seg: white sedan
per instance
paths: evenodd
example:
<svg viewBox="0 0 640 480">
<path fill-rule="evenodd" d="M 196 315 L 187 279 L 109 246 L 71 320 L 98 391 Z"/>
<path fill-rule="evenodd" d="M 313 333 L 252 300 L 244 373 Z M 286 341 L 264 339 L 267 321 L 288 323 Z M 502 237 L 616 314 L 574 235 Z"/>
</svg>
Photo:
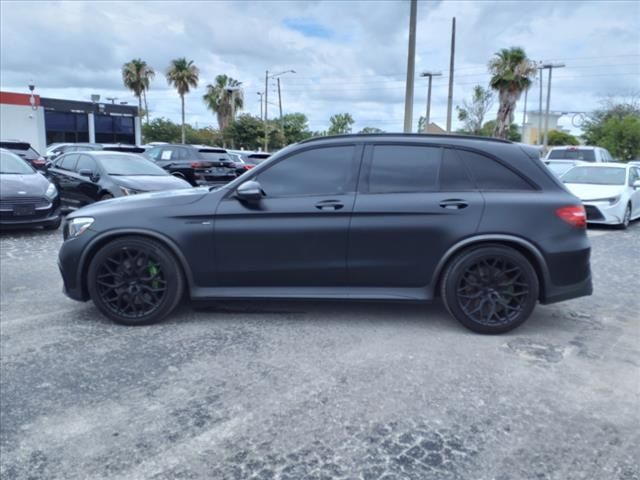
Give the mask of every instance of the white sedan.
<svg viewBox="0 0 640 480">
<path fill-rule="evenodd" d="M 620 163 L 596 163 L 598 164 L 580 165 L 575 167 L 563 175 L 561 179 L 572 193 L 582 200 L 586 210 L 588 223 L 611 224 L 626 228 L 632 220 L 640 218 L 640 167 L 633 165 L 627 165 Z"/>
</svg>

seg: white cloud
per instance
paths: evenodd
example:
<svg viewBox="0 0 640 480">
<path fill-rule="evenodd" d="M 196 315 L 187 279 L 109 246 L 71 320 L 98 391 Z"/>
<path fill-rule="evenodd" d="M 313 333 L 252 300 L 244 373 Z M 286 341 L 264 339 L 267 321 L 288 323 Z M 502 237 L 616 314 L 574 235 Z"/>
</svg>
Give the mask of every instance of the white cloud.
<svg viewBox="0 0 640 480">
<path fill-rule="evenodd" d="M 356 130 L 369 125 L 392 131 L 400 131 L 403 121 L 404 80 L 407 50 L 408 1 L 372 2 L 168 2 L 2 2 L 0 20 L 0 85 L 3 90 L 23 91 L 32 77 L 41 96 L 87 99 L 92 92 L 136 103 L 134 97 L 121 86 L 120 65 L 134 57 L 142 57 L 158 71 L 148 96 L 153 115 L 179 119 L 178 95 L 167 85 L 162 73 L 173 57 L 186 56 L 201 68 L 201 85 L 187 97 L 188 122 L 216 125 L 214 116 L 207 111 L 201 99 L 205 87 L 218 73 L 226 73 L 244 82 L 247 112 L 259 113 L 257 90 L 264 90 L 264 71 L 295 69 L 298 74 L 282 76 L 284 110 L 306 112 L 313 130 L 326 129 L 330 114 L 349 111 L 357 121 Z M 627 94 L 640 88 L 640 34 L 636 28 L 640 20 L 640 5 L 636 2 L 457 2 L 419 2 L 416 70 L 441 70 L 445 76 L 434 80 L 432 120 L 445 124 L 451 16 L 457 18 L 456 63 L 454 105 L 469 95 L 474 84 L 487 84 L 486 63 L 494 52 L 503 47 L 522 45 L 532 59 L 564 61 L 567 67 L 553 74 L 552 110 L 582 111 L 595 109 L 601 96 Z M 426 80 L 416 77 L 414 124 L 425 109 Z M 535 84 L 528 109 L 537 109 L 537 88 Z M 304 25 L 312 29 L 315 23 L 322 35 L 304 35 Z M 296 30 L 286 26 L 291 19 L 305 19 Z M 275 82 L 270 83 L 270 99 L 276 100 Z M 269 105 L 270 117 L 277 113 L 276 105 Z"/>
</svg>

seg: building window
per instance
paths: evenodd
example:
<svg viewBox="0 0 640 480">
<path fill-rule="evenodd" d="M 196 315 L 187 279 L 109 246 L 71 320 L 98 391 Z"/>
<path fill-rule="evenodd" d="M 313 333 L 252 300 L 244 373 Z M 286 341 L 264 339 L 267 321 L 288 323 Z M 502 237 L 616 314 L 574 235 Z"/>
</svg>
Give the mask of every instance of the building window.
<svg viewBox="0 0 640 480">
<path fill-rule="evenodd" d="M 116 143 L 135 144 L 135 138 L 134 117 L 99 115 L 95 115 L 95 130 L 96 142 L 101 143 Z"/>
<path fill-rule="evenodd" d="M 45 111 L 45 127 L 47 144 L 59 142 L 89 142 L 88 125 L 87 113 L 62 112 L 49 111 Z"/>
</svg>

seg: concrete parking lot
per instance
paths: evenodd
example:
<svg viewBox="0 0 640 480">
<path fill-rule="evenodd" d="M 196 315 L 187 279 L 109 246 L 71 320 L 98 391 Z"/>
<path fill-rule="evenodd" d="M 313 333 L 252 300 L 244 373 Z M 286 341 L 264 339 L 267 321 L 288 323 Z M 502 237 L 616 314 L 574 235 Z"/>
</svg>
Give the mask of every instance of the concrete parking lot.
<svg viewBox="0 0 640 480">
<path fill-rule="evenodd" d="M 441 306 L 289 302 L 236 302 L 180 309 L 168 322 L 137 328 L 117 326 L 104 319 L 91 304 L 76 303 L 63 297 L 56 261 L 60 232 L 25 231 L 0 234 L 0 449 L 0 476 L 4 479 L 250 479 L 611 479 L 640 479 L 640 221 L 626 231 L 592 229 L 594 296 L 539 308 L 524 326 L 504 336 L 482 336 L 469 332 L 447 316 Z"/>
</svg>

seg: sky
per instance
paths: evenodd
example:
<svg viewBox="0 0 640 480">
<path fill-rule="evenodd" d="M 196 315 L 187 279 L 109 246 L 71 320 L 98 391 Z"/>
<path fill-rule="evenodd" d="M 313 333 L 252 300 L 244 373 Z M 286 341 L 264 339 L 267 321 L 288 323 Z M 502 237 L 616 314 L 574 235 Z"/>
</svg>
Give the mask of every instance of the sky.
<svg viewBox="0 0 640 480">
<path fill-rule="evenodd" d="M 0 5 L 0 87 L 3 91 L 28 92 L 27 85 L 32 81 L 41 97 L 87 100 L 95 93 L 137 105 L 137 99 L 122 86 L 121 64 L 134 58 L 142 58 L 158 72 L 147 95 L 152 116 L 180 121 L 180 99 L 163 74 L 172 59 L 185 56 L 200 68 L 200 85 L 186 97 L 187 122 L 199 126 L 218 126 L 215 117 L 205 106 L 201 97 L 216 75 L 223 73 L 243 82 L 246 113 L 260 114 L 259 92 L 265 89 L 265 72 L 296 71 L 281 76 L 283 113 L 304 112 L 312 130 L 326 130 L 331 114 L 350 112 L 355 120 L 353 131 L 372 126 L 388 131 L 401 131 L 403 126 L 409 16 L 409 1 L 203 1 L 85 1 L 49 2 L 1 0 Z M 444 73 L 433 81 L 431 120 L 444 127 L 446 121 L 451 19 L 456 16 L 456 46 L 453 101 L 454 127 L 458 127 L 454 107 L 470 97 L 474 85 L 488 86 L 487 64 L 496 50 L 512 46 L 522 46 L 533 61 L 562 62 L 567 66 L 553 71 L 551 111 L 588 112 L 598 108 L 605 97 L 637 95 L 640 91 L 640 1 L 475 1 L 418 1 L 414 123 L 425 113 L 427 81 L 419 73 L 428 70 Z M 269 118 L 278 113 L 276 79 L 269 80 Z M 581 116 L 570 114 L 563 116 L 559 124 L 577 133 Z M 539 92 L 537 82 L 529 94 L 527 109 L 536 111 Z M 515 121 L 521 124 L 524 97 L 518 103 Z M 494 119 L 498 105 L 496 101 L 487 119 Z"/>
</svg>

